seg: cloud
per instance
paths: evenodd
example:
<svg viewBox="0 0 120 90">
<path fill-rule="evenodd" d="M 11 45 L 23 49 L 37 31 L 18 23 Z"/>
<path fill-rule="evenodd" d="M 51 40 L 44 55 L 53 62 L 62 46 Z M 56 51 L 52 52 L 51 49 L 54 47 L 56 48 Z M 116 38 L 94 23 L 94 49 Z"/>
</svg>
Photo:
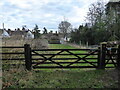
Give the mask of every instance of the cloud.
<svg viewBox="0 0 120 90">
<path fill-rule="evenodd" d="M 69 19 L 71 23 L 73 23 L 76 27 L 76 25 L 74 24 L 79 23 L 79 25 L 83 23 L 85 23 L 85 17 L 87 12 L 87 8 L 83 7 L 81 8 L 77 6 L 74 6 L 73 9 L 73 11 L 72 11 Z"/>
<path fill-rule="evenodd" d="M 85 22 L 85 17 L 88 10 L 88 6 L 92 3 L 97 1 L 95 0 L 2 0 L 0 3 L 0 13 L 1 11 L 0 18 L 1 18 L 0 23 L 5 23 L 5 27 L 8 28 L 15 28 L 22 27 L 22 25 L 27 25 L 28 28 L 33 29 L 34 25 L 37 24 L 41 28 L 45 27 L 44 26 L 50 29 L 51 28 L 57 28 L 59 23 L 62 21 L 64 16 L 65 16 L 68 21 L 75 27 L 79 27 L 77 26 Z M 109 0 L 105 0 L 103 1 L 107 1 Z M 2 28 L 1 24 L 0 27 L 1 28 Z"/>
</svg>

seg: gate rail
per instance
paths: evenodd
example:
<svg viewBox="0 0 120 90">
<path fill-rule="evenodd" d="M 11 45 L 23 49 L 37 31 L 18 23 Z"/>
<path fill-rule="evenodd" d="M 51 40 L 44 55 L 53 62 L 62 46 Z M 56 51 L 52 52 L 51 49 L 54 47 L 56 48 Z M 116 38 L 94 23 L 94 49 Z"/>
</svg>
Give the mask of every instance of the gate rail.
<svg viewBox="0 0 120 90">
<path fill-rule="evenodd" d="M 23 48 L 24 50 L 24 52 L 19 52 L 15 53 L 11 52 L 3 52 L 5 53 L 0 52 L 0 54 L 24 54 L 24 57 L 26 58 L 17 58 L 7 59 L 3 58 L 2 60 L 25 60 L 25 65 L 27 70 L 31 70 L 33 68 L 94 68 L 101 69 L 110 68 L 114 68 L 106 65 L 113 64 L 116 68 L 120 69 L 120 46 L 119 44 L 118 48 L 112 48 L 110 49 L 106 47 L 106 44 L 102 44 L 98 49 L 31 49 L 30 45 L 28 44 L 26 44 L 22 47 L 16 46 L 16 47 L 11 46 L 7 47 L 0 47 L 1 48 Z M 78 51 L 76 52 L 83 51 L 85 52 L 83 53 L 74 53 L 71 51 Z M 70 56 L 64 58 L 58 57 L 56 56 Z M 80 64 L 86 64 L 84 63 L 90 64 L 87 66 L 83 66 Z M 41 52 L 53 52 L 51 53 L 39 53 Z M 39 58 L 32 58 L 35 56 L 39 56 Z M 79 64 L 78 66 L 74 66 L 75 64 Z M 52 66 L 49 64 L 55 64 L 55 66 L 52 65 Z M 64 63 L 63 61 L 61 62 L 60 60 L 64 60 Z M 42 65 L 44 64 L 48 65 L 46 66 Z M 54 51 L 58 53 L 53 53 Z M 70 61 L 68 63 L 68 60 L 72 60 Z M 63 52 L 67 52 L 68 53 L 63 53 Z M 94 57 L 89 57 L 89 56 L 93 56 Z M 80 62 L 80 61 L 84 61 L 85 62 Z M 73 56 L 75 57 L 72 57 Z M 56 57 L 58 58 L 55 58 Z M 72 61 L 73 60 L 75 61 Z M 95 60 L 97 61 L 94 61 Z"/>
<path fill-rule="evenodd" d="M 98 63 L 96 62 L 90 62 L 86 60 L 90 59 L 88 60 L 93 59 L 98 59 L 96 58 L 87 58 L 88 56 L 93 55 L 98 55 L 96 54 L 97 50 L 97 48 L 94 52 L 86 53 L 81 53 L 77 54 L 70 52 L 73 51 L 82 51 L 80 50 L 85 51 L 89 51 L 93 49 L 45 49 L 45 51 L 59 51 L 58 53 L 54 54 L 41 54 L 36 51 L 40 51 L 38 52 L 43 51 L 44 51 L 44 49 L 41 49 L 37 50 L 32 50 L 32 53 L 35 53 L 31 55 L 36 56 L 40 56 L 43 58 L 35 58 L 37 59 L 33 58 L 32 60 L 41 60 L 41 62 L 33 62 L 33 64 L 36 64 L 32 67 L 35 68 L 84 68 L 82 67 L 87 68 L 96 68 L 97 66 L 92 63 Z M 70 66 L 76 63 L 80 63 L 78 64 L 83 63 L 88 63 L 92 65 L 93 66 L 79 66 L 81 65 L 77 66 Z M 63 56 L 71 56 L 69 57 L 73 56 L 77 58 L 54 58 L 55 56 L 59 56 L 57 55 L 61 56 L 65 55 Z M 54 65 L 50 66 L 37 66 L 40 64 L 53 64 L 51 63 L 59 65 L 57 66 L 52 66 Z M 71 62 L 65 62 L 69 60 L 74 60 L 74 62 L 70 61 Z M 60 54 L 64 52 L 66 52 L 69 54 Z M 83 57 L 79 56 L 81 55 L 86 55 Z M 64 60 L 64 62 L 60 62 L 60 60 Z M 78 62 L 82 60 L 86 62 Z M 68 64 L 65 66 L 63 66 L 63 64 Z M 59 62 L 57 61 L 56 63 L 56 60 L 59 60 Z M 46 61 L 51 61 L 49 62 Z M 50 57 L 47 57 L 48 56 Z"/>
</svg>

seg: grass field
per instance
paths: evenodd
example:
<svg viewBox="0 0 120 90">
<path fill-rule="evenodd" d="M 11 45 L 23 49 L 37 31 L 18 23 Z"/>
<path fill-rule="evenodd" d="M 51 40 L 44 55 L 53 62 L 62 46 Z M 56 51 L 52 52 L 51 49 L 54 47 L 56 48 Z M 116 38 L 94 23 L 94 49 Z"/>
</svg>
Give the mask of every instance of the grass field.
<svg viewBox="0 0 120 90">
<path fill-rule="evenodd" d="M 49 48 L 54 49 L 75 49 L 75 47 L 69 46 L 70 45 L 58 44 L 49 44 Z"/>
<path fill-rule="evenodd" d="M 113 69 L 100 70 L 92 69 L 42 69 L 38 70 L 26 71 L 24 66 L 20 66 L 16 68 L 12 68 L 12 67 L 7 70 L 3 70 L 3 78 L 2 76 L 3 84 L 3 88 L 117 88 L 118 83 L 118 79 L 117 70 Z M 52 44 L 48 46 L 51 48 L 52 48 L 68 49 L 75 48 L 67 45 L 57 44 L 56 44 Z"/>
</svg>

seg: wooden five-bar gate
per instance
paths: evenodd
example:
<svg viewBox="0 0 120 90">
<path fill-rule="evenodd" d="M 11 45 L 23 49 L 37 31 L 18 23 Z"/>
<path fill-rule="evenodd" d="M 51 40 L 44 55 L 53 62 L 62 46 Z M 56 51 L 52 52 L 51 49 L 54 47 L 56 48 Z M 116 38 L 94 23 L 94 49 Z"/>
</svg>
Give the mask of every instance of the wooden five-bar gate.
<svg viewBox="0 0 120 90">
<path fill-rule="evenodd" d="M 112 68 L 120 68 L 120 45 L 116 48 L 108 48 L 107 49 L 106 44 L 102 44 L 98 49 L 31 49 L 30 45 L 28 44 L 26 44 L 22 47 L 1 47 L 4 48 L 20 48 L 24 49 L 23 52 L 18 52 L 16 53 L 10 52 L 0 53 L 4 55 L 5 54 L 23 54 L 24 56 L 24 58 L 16 58 L 8 59 L 2 58 L 2 60 L 24 60 L 25 62 L 25 66 L 27 70 L 29 70 L 39 68 L 95 68 L 99 69 Z"/>
</svg>

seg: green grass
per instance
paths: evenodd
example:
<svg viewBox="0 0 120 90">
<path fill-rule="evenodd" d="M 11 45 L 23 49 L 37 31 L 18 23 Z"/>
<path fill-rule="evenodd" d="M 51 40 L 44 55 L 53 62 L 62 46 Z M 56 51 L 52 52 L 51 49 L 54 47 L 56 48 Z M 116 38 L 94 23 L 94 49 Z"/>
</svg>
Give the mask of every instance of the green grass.
<svg viewBox="0 0 120 90">
<path fill-rule="evenodd" d="M 117 88 L 118 83 L 118 79 L 115 77 L 117 77 L 116 70 L 112 69 L 103 70 L 89 69 L 38 69 L 34 69 L 31 71 L 26 71 L 24 66 L 21 65 L 16 68 L 14 67 L 12 67 L 7 70 L 6 69 L 4 70 L 3 68 L 3 74 L 2 78 L 3 82 L 3 88 Z M 50 44 L 49 47 L 52 48 L 69 49 L 71 49 L 75 47 L 72 47 L 67 45 L 57 44 Z M 84 53 L 79 51 L 79 52 L 76 53 Z M 44 53 L 46 53 L 45 51 Z"/>
<path fill-rule="evenodd" d="M 68 45 L 60 44 L 49 44 L 49 48 L 54 49 L 76 49 L 76 48 Z"/>
<path fill-rule="evenodd" d="M 36 71 L 34 70 L 30 72 L 28 72 L 22 69 L 12 69 L 3 73 L 3 87 L 6 88 L 106 88 L 115 88 L 117 87 L 116 83 L 117 81 L 109 75 L 107 71 L 101 70 L 91 70 L 87 69 L 73 70 L 67 70 L 63 69 L 57 70 L 49 70 L 51 69 L 45 70 L 38 70 Z"/>
</svg>

